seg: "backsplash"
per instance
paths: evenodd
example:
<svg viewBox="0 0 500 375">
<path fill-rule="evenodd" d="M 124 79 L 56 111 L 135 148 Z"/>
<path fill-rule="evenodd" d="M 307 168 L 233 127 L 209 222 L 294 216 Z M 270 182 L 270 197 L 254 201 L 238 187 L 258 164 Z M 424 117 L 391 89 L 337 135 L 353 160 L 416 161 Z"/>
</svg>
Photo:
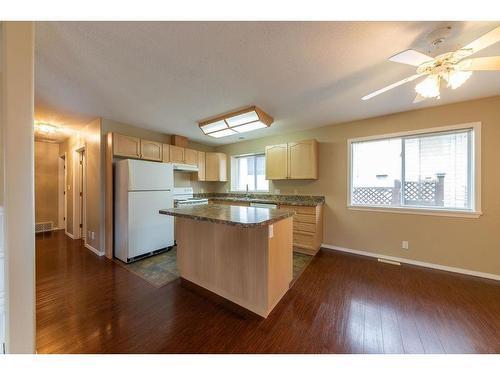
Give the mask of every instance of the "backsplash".
<svg viewBox="0 0 500 375">
<path fill-rule="evenodd" d="M 301 202 L 307 205 L 325 204 L 325 196 L 301 195 L 271 194 L 261 193 L 251 193 L 247 194 L 243 193 L 195 193 L 194 196 L 200 198 L 245 198 L 266 201 L 266 200 L 273 201 L 286 204 L 286 203 L 295 204 L 298 202 Z"/>
</svg>

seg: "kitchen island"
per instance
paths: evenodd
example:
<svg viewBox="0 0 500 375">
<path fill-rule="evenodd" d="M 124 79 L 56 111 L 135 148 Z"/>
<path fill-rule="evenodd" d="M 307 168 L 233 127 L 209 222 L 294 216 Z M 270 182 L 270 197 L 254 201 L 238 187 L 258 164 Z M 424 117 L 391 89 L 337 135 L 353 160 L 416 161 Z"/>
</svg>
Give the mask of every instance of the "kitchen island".
<svg viewBox="0 0 500 375">
<path fill-rule="evenodd" d="M 276 209 L 210 204 L 160 210 L 160 214 L 176 216 L 175 235 L 177 243 L 177 267 L 182 278 L 214 293 L 234 303 L 263 317 L 267 316 L 287 291 L 292 280 L 293 254 L 292 222 L 293 212 Z"/>
</svg>

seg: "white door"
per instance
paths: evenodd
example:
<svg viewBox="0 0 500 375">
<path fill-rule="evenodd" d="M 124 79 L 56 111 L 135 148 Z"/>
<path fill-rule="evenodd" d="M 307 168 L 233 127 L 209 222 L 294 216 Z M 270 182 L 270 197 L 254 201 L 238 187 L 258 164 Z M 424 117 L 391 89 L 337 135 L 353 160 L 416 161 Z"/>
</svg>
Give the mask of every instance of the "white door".
<svg viewBox="0 0 500 375">
<path fill-rule="evenodd" d="M 170 191 L 136 191 L 128 193 L 128 226 L 129 230 L 128 237 L 128 258 L 131 258 L 170 246 L 174 245 L 174 232 L 173 217 L 159 214 L 159 209 L 169 208 L 173 207 L 173 193 Z"/>
<path fill-rule="evenodd" d="M 172 164 L 128 159 L 128 191 L 135 191 L 158 190 L 173 190 L 173 168 Z"/>
</svg>

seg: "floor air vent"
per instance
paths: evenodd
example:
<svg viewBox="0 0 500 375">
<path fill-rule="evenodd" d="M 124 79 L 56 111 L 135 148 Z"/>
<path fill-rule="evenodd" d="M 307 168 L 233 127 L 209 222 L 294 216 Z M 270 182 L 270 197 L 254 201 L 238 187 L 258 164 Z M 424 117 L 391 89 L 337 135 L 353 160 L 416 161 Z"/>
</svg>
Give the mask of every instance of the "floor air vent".
<svg viewBox="0 0 500 375">
<path fill-rule="evenodd" d="M 49 221 L 51 222 L 45 222 L 35 223 L 35 233 L 37 233 L 51 231 L 53 230 L 53 222 Z"/>
</svg>

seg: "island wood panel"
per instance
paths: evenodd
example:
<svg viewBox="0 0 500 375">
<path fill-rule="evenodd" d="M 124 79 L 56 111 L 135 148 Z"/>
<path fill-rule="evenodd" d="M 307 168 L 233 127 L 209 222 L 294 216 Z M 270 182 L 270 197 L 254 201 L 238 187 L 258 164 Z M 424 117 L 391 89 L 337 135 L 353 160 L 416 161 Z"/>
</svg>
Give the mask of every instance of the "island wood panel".
<svg viewBox="0 0 500 375">
<path fill-rule="evenodd" d="M 200 221 L 177 217 L 175 226 L 177 245 L 177 259 L 179 272 L 181 277 L 225 298 L 265 318 L 286 292 L 292 279 L 292 241 L 291 236 L 292 218 L 287 218 L 272 224 L 273 238 L 269 239 L 269 226 L 257 226 L 248 228 L 232 225 L 219 224 L 206 221 Z"/>
</svg>

